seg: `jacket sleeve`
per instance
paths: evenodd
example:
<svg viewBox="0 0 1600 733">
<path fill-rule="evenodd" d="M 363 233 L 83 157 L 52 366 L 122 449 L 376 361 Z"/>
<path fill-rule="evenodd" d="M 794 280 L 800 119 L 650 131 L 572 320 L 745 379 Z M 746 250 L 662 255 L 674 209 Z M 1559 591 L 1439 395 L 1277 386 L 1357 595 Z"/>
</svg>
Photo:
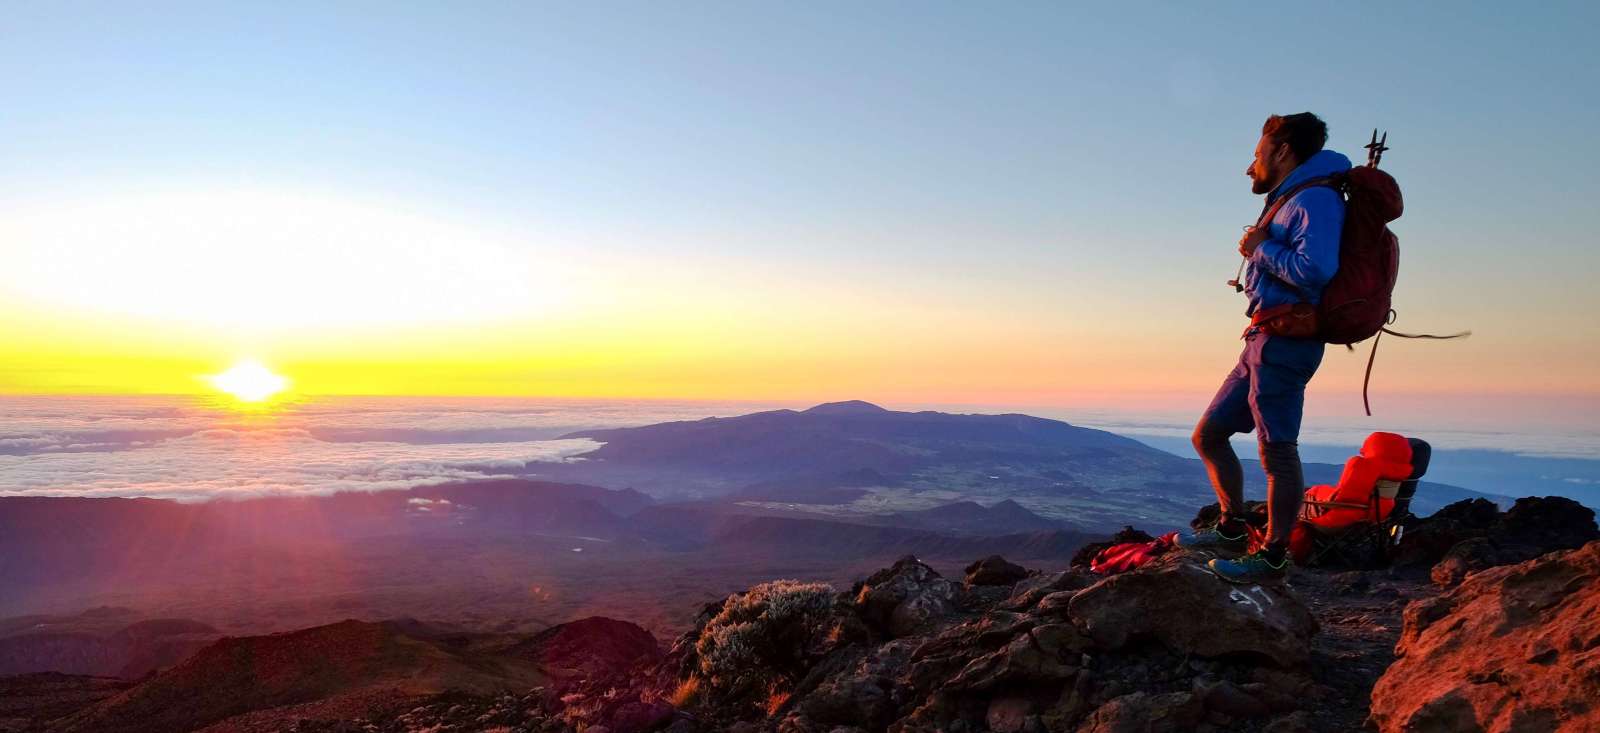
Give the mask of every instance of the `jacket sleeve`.
<svg viewBox="0 0 1600 733">
<path fill-rule="evenodd" d="M 1344 214 L 1344 203 L 1339 195 L 1331 189 L 1318 187 L 1303 191 L 1285 204 L 1281 213 L 1287 217 L 1285 240 L 1270 239 L 1261 243 L 1252 256 L 1253 263 L 1274 277 L 1292 286 L 1309 299 L 1319 298 L 1322 291 L 1338 269 L 1340 240 L 1342 233 Z"/>
</svg>

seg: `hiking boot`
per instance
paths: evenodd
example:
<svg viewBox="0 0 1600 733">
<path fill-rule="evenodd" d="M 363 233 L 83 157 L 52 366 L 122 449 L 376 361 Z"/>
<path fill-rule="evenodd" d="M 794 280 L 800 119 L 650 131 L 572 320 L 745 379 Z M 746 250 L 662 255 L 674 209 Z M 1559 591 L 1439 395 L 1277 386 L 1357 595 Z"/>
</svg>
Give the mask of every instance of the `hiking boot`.
<svg viewBox="0 0 1600 733">
<path fill-rule="evenodd" d="M 1205 566 L 1219 577 L 1230 582 L 1245 584 L 1250 583 L 1265 583 L 1281 581 L 1286 575 L 1292 563 L 1286 554 L 1274 563 L 1264 551 L 1257 551 L 1236 559 L 1212 559 Z"/>
<path fill-rule="evenodd" d="M 1195 550 L 1225 551 L 1235 553 L 1243 553 L 1247 548 L 1247 534 L 1241 530 L 1237 536 L 1232 536 L 1218 527 L 1213 526 L 1207 529 L 1183 531 L 1179 532 L 1175 541 L 1176 546 L 1186 549 Z"/>
</svg>

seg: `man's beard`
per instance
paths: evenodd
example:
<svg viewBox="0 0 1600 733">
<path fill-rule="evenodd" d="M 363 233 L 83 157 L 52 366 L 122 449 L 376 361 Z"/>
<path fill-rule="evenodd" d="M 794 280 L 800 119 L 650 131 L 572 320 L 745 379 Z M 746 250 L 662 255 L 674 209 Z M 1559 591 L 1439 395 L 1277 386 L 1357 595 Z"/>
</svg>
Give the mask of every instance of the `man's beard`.
<svg viewBox="0 0 1600 733">
<path fill-rule="evenodd" d="M 1255 194 L 1266 194 L 1274 190 L 1272 184 L 1263 178 L 1252 177 L 1252 192 Z"/>
</svg>

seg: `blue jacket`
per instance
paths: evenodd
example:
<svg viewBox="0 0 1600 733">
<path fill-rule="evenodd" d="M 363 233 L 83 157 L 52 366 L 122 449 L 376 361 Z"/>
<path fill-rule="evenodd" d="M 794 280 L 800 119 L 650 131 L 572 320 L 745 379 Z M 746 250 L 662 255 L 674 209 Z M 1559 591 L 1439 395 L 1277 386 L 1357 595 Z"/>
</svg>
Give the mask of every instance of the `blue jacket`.
<svg viewBox="0 0 1600 733">
<path fill-rule="evenodd" d="M 1299 302 L 1319 303 L 1324 288 L 1337 271 L 1345 205 L 1339 194 L 1330 188 L 1318 186 L 1300 192 L 1278 209 L 1268 226 L 1269 239 L 1261 243 L 1250 258 L 1244 284 L 1248 300 L 1246 315 L 1251 315 L 1260 309 Z M 1266 199 L 1269 205 L 1282 193 L 1309 179 L 1347 171 L 1352 167 L 1348 157 L 1330 150 L 1321 150 L 1294 169 Z"/>
</svg>

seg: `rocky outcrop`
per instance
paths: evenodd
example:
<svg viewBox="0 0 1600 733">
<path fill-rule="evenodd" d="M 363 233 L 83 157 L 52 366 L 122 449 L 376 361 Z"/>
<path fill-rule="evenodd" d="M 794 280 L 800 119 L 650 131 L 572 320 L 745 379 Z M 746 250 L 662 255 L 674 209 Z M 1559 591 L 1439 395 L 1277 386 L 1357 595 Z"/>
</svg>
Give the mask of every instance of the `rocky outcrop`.
<svg viewBox="0 0 1600 733">
<path fill-rule="evenodd" d="M 735 658 L 705 644 L 706 637 L 727 633 L 715 616 L 674 646 L 685 653 L 673 686 L 683 729 L 832 733 L 836 731 L 995 731 L 1008 733 L 1225 730 L 1265 726 L 1319 693 L 1307 669 L 1310 639 L 1317 627 L 1303 603 L 1283 588 L 1230 585 L 1203 570 L 1195 559 L 1176 553 L 1146 567 L 1106 579 L 1075 571 L 1028 575 L 1008 585 L 956 584 L 911 557 L 877 573 L 831 603 L 816 595 L 782 604 L 814 610 L 761 621 L 741 621 L 739 649 L 786 650 L 786 654 L 744 654 Z M 991 557 L 971 566 L 969 574 L 1006 566 Z M 755 681 L 740 688 L 729 680 Z M 737 595 L 729 603 L 748 603 Z"/>
<path fill-rule="evenodd" d="M 705 606 L 691 629 L 663 651 L 650 634 L 628 622 L 592 617 L 519 639 L 443 632 L 412 622 L 339 625 L 272 637 L 228 641 L 65 722 L 87 731 L 115 721 L 131 730 L 165 730 L 182 721 L 212 720 L 229 730 L 364 731 L 371 733 L 501 729 L 550 733 L 933 733 L 1105 733 L 1163 731 L 1295 733 L 1362 729 L 1369 716 L 1386 731 L 1511 730 L 1591 730 L 1600 693 L 1600 590 L 1600 542 L 1518 565 L 1463 571 L 1458 588 L 1441 596 L 1412 566 L 1385 570 L 1297 571 L 1286 584 L 1234 585 L 1202 569 L 1204 557 L 1176 551 L 1109 578 L 1079 568 L 1033 573 L 993 555 L 967 566 L 962 581 L 908 556 L 842 592 L 825 583 L 784 580 L 764 583 Z M 1554 500 L 1521 501 L 1510 513 L 1468 501 L 1414 527 L 1427 544 L 1408 546 L 1416 558 L 1433 551 L 1472 567 L 1591 533 L 1593 519 Z M 1440 575 L 1455 566 L 1435 560 L 1427 566 Z M 1117 540 L 1140 536 L 1129 528 Z"/>
<path fill-rule="evenodd" d="M 1420 733 L 1454 731 L 1600 731 L 1600 610 L 1600 542 L 1592 542 L 1577 550 L 1555 553 L 1516 565 L 1491 569 L 1471 575 L 1454 590 L 1407 607 L 1403 634 L 1396 648 L 1397 660 L 1379 681 L 1373 693 L 1371 714 L 1381 731 Z"/>
<path fill-rule="evenodd" d="M 1141 637 L 1153 637 L 1173 651 L 1211 657 L 1234 654 L 1261 656 L 1280 666 L 1302 665 L 1309 659 L 1310 639 L 1318 627 L 1308 608 L 1280 585 L 1235 585 L 1223 582 L 1189 558 L 1173 557 L 1167 561 L 1154 563 L 1142 571 L 1115 575 L 1072 596 L 1068 613 L 1103 649 L 1118 649 Z"/>
<path fill-rule="evenodd" d="M 1396 550 L 1395 567 L 1402 569 L 1425 569 L 1433 582 L 1441 587 L 1453 587 L 1472 574 L 1493 567 L 1518 563 L 1558 550 L 1573 549 L 1600 538 L 1593 510 L 1565 497 L 1524 497 L 1503 514 L 1490 502 L 1480 499 L 1459 502 L 1446 507 L 1430 517 L 1410 521 Z"/>
<path fill-rule="evenodd" d="M 551 678 L 605 679 L 627 674 L 642 665 L 654 663 L 662 657 L 662 652 L 655 638 L 646 630 L 632 623 L 603 617 L 592 617 L 551 627 L 513 648 L 512 654 L 532 658 Z"/>
<path fill-rule="evenodd" d="M 959 585 L 942 577 L 929 566 L 908 555 L 889 568 L 875 573 L 854 590 L 854 603 L 862 618 L 875 628 L 894 636 L 904 636 L 925 630 L 933 623 L 954 611 L 962 590 Z"/>
<path fill-rule="evenodd" d="M 992 555 L 974 562 L 965 568 L 965 585 L 970 586 L 1010 586 L 1028 577 L 1029 573 L 1026 568 L 1007 561 L 999 555 Z"/>
</svg>

